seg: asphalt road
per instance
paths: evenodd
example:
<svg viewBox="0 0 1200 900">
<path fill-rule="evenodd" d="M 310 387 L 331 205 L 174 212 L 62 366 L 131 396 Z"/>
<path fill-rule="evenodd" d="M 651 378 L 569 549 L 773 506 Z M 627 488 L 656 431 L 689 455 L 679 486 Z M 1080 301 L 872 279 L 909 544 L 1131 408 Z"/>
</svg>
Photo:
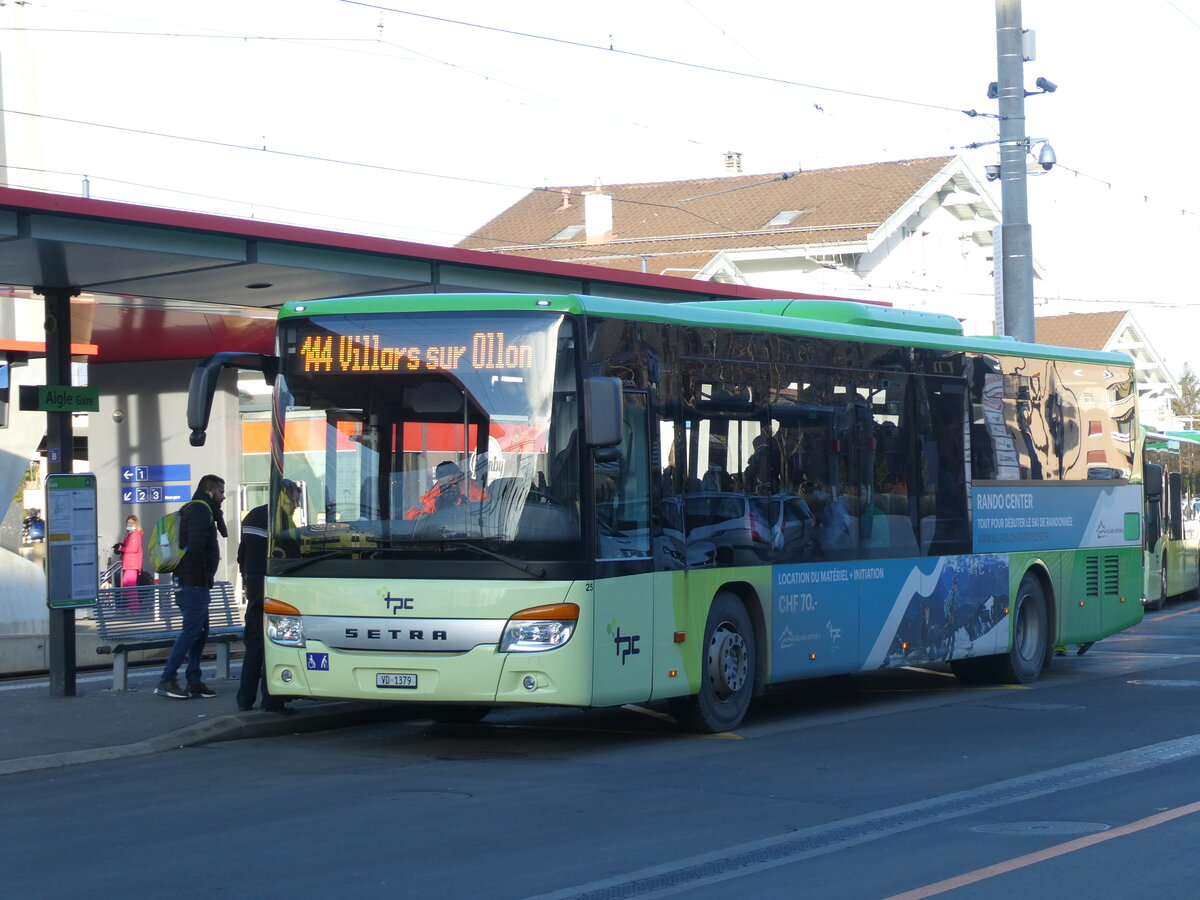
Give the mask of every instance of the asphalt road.
<svg viewBox="0 0 1200 900">
<path fill-rule="evenodd" d="M 969 688 L 942 671 L 912 671 L 807 683 L 762 700 L 735 735 L 682 736 L 660 709 L 500 711 L 473 726 L 444 726 L 423 719 L 209 745 L 132 759 L 9 776 L 0 782 L 0 843 L 5 895 L 51 897 L 140 893 L 193 897 L 250 895 L 426 898 L 635 897 L 998 898 L 1046 893 L 1092 898 L 1195 897 L 1195 849 L 1200 837 L 1200 603 L 1170 604 L 1132 631 L 1099 643 L 1085 656 L 1060 658 L 1041 682 L 1029 687 Z"/>
</svg>

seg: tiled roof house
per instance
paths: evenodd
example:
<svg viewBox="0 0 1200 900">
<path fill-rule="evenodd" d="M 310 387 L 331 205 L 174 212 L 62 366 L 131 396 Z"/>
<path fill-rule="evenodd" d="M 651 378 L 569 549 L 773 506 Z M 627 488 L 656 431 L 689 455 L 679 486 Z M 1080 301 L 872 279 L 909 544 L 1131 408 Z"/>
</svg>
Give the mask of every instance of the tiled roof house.
<svg viewBox="0 0 1200 900">
<path fill-rule="evenodd" d="M 1163 429 L 1180 428 L 1171 411 L 1171 400 L 1181 397 L 1178 385 L 1130 312 L 1108 312 L 1037 317 L 1034 322 L 1037 343 L 1096 350 L 1126 352 L 1134 358 L 1142 424 Z"/>
<path fill-rule="evenodd" d="M 741 174 L 673 182 L 593 186 L 566 186 L 534 190 L 457 245 L 463 248 L 769 288 L 890 301 L 898 306 L 949 312 L 967 321 L 968 331 L 993 332 L 992 228 L 999 223 L 999 209 L 960 157 L 947 156 L 768 175 Z"/>
</svg>

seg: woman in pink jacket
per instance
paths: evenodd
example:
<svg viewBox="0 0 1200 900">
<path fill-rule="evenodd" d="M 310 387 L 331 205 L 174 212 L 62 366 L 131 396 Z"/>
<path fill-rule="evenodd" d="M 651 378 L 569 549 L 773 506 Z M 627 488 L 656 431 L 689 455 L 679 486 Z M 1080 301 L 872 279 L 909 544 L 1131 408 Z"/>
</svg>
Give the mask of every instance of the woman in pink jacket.
<svg viewBox="0 0 1200 900">
<path fill-rule="evenodd" d="M 142 568 L 143 558 L 142 540 L 143 534 L 138 517 L 132 514 L 126 518 L 126 535 L 124 541 L 119 544 L 122 566 L 121 587 L 136 587 L 138 583 L 138 577 Z"/>
</svg>

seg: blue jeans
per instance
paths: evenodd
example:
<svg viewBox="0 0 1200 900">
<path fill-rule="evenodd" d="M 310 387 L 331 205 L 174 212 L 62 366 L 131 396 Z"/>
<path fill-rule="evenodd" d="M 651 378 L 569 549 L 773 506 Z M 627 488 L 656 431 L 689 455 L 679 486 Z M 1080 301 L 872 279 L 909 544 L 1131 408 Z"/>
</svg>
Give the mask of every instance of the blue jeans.
<svg viewBox="0 0 1200 900">
<path fill-rule="evenodd" d="M 182 629 L 170 652 L 161 677 L 162 682 L 176 680 L 178 669 L 187 656 L 186 678 L 188 685 L 199 684 L 202 679 L 201 661 L 209 630 L 209 615 L 210 593 L 208 588 L 189 586 L 179 586 L 176 592 L 176 603 L 183 615 Z"/>
</svg>

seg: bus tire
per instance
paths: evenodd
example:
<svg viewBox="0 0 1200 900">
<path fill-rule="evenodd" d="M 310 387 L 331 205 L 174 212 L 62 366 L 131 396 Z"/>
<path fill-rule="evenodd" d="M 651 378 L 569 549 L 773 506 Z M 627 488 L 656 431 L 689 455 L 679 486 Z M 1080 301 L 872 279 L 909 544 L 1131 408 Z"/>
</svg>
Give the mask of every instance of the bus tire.
<svg viewBox="0 0 1200 900">
<path fill-rule="evenodd" d="M 1030 683 L 1037 680 L 1052 654 L 1049 613 L 1044 589 L 1040 580 L 1031 572 L 1027 572 L 1022 579 L 1011 607 L 1013 635 L 1011 647 L 1006 654 L 951 660 L 951 669 L 959 680 L 970 683 Z"/>
<path fill-rule="evenodd" d="M 705 627 L 700 689 L 695 696 L 675 698 L 671 701 L 672 711 L 682 727 L 691 731 L 710 733 L 726 732 L 738 726 L 746 714 L 753 694 L 756 668 L 756 647 L 752 620 L 741 600 L 733 592 L 721 591 L 714 598 Z"/>
<path fill-rule="evenodd" d="M 1024 684 L 1036 681 L 1042 672 L 1047 657 L 1051 650 L 1051 641 L 1046 596 L 1040 579 L 1031 572 L 1027 572 L 1020 582 L 1015 599 L 1011 607 L 1013 620 L 1011 646 L 1009 652 L 999 657 L 999 673 L 1003 682 Z"/>
</svg>

